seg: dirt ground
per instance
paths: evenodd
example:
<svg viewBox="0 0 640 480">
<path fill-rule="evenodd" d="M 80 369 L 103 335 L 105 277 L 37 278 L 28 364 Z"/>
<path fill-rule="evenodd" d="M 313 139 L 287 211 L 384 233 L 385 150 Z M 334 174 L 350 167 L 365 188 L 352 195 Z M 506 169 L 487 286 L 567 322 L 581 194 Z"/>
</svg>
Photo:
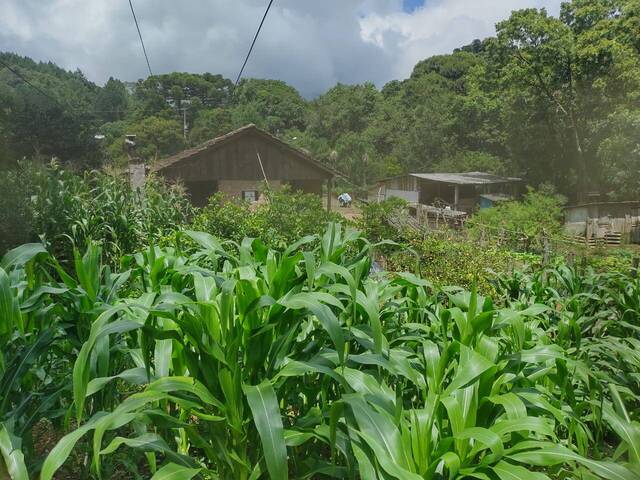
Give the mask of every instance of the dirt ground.
<svg viewBox="0 0 640 480">
<path fill-rule="evenodd" d="M 340 207 L 338 200 L 336 196 L 332 197 L 332 211 L 339 213 L 349 220 L 354 220 L 360 218 L 361 212 L 357 206 L 354 201 L 351 206 L 346 208 Z M 325 207 L 326 207 L 327 200 L 326 197 L 323 200 Z"/>
</svg>

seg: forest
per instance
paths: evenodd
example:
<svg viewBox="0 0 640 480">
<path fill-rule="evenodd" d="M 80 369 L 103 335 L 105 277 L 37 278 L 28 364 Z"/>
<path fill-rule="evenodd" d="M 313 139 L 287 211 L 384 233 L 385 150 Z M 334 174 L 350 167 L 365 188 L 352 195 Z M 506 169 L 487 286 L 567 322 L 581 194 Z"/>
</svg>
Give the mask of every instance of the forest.
<svg viewBox="0 0 640 480">
<path fill-rule="evenodd" d="M 75 169 L 125 163 L 124 134 L 137 134 L 140 157 L 149 162 L 252 122 L 339 169 L 354 182 L 364 187 L 383 177 L 408 172 L 479 170 L 522 177 L 533 187 L 548 184 L 575 201 L 594 192 L 613 200 L 628 200 L 637 197 L 640 185 L 640 5 L 637 0 L 575 0 L 563 4 L 558 18 L 536 9 L 518 10 L 496 25 L 496 35 L 461 47 L 448 54 L 434 56 L 417 63 L 408 79 L 394 80 L 379 88 L 370 83 L 355 85 L 338 84 L 317 98 L 305 99 L 293 87 L 279 80 L 244 78 L 235 89 L 232 81 L 217 74 L 167 73 L 128 83 L 111 77 L 102 87 L 86 79 L 81 71 L 68 72 L 51 63 L 39 63 L 12 53 L 0 53 L 0 60 L 17 68 L 36 88 L 25 83 L 6 68 L 0 71 L 0 166 L 11 169 L 20 158 L 56 158 Z"/>
</svg>

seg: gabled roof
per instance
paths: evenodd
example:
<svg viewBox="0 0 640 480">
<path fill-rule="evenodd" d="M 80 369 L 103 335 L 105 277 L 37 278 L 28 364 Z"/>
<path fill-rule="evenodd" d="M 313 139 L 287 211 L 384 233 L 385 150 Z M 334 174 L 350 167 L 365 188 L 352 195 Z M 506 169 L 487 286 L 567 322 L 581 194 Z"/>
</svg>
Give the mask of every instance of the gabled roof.
<svg viewBox="0 0 640 480">
<path fill-rule="evenodd" d="M 521 178 L 511 177 L 503 177 L 483 172 L 469 172 L 465 173 L 411 173 L 410 176 L 431 181 L 453 184 L 464 185 L 477 185 L 492 184 L 509 183 L 521 181 Z"/>
<path fill-rule="evenodd" d="M 195 147 L 185 150 L 174 155 L 157 161 L 151 168 L 151 172 L 159 172 L 182 161 L 190 158 L 204 151 L 218 148 L 230 142 L 250 133 L 254 133 L 262 137 L 268 141 L 275 143 L 292 153 L 303 161 L 333 176 L 343 176 L 341 173 L 318 161 L 305 152 L 290 145 L 273 135 L 259 128 L 254 124 L 249 124 L 238 129 L 205 142 Z"/>
</svg>

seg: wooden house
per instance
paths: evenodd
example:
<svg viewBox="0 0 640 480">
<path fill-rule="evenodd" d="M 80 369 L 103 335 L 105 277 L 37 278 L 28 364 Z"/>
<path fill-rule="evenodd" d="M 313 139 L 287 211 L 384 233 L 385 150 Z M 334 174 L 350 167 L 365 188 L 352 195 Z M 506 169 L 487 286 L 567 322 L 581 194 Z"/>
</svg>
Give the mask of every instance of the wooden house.
<svg viewBox="0 0 640 480">
<path fill-rule="evenodd" d="M 293 189 L 322 196 L 324 190 L 328 194 L 327 207 L 331 209 L 331 195 L 333 180 L 337 172 L 314 159 L 307 153 L 291 146 L 274 136 L 251 124 L 167 158 L 160 160 L 151 168 L 151 172 L 173 182 L 179 181 L 183 183 L 194 205 L 199 206 L 206 205 L 209 197 L 215 193 L 220 192 L 230 197 L 235 197 L 250 201 L 258 201 L 262 186 L 266 184 L 271 188 L 278 188 L 286 184 Z"/>
</svg>

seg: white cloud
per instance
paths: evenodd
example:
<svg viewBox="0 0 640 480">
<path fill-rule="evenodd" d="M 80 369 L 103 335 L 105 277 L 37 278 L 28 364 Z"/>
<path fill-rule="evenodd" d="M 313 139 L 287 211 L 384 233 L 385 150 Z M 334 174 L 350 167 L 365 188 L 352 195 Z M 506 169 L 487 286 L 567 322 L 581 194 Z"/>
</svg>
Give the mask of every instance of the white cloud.
<svg viewBox="0 0 640 480">
<path fill-rule="evenodd" d="M 476 38 L 492 34 L 495 21 L 507 17 L 511 9 L 546 4 L 556 11 L 560 0 L 435 0 L 409 14 L 402 12 L 402 0 L 275 0 L 244 76 L 283 79 L 308 96 L 317 95 L 337 82 L 354 83 L 370 80 L 380 85 L 394 78 L 407 76 L 416 62 L 432 54 L 447 52 Z M 0 20 L 0 51 L 11 51 L 45 61 L 51 60 L 68 69 L 80 68 L 92 80 L 102 83 L 110 76 L 132 81 L 147 75 L 146 67 L 127 0 L 2 0 Z M 167 0 L 133 0 L 154 72 L 184 71 L 220 73 L 234 80 L 267 2 L 263 0 L 193 0 L 182 2 Z"/>
<path fill-rule="evenodd" d="M 431 1 L 427 0 L 426 4 L 410 13 L 402 12 L 395 12 L 388 14 L 373 13 L 360 20 L 360 31 L 362 40 L 375 45 L 383 50 L 393 52 L 396 59 L 391 73 L 397 77 L 407 77 L 417 62 L 431 55 L 447 53 L 478 38 L 482 39 L 495 34 L 495 24 L 499 21 L 507 18 L 513 10 L 534 7 L 545 7 L 551 14 L 558 14 L 560 5 L 560 0 L 437 0 Z"/>
</svg>

